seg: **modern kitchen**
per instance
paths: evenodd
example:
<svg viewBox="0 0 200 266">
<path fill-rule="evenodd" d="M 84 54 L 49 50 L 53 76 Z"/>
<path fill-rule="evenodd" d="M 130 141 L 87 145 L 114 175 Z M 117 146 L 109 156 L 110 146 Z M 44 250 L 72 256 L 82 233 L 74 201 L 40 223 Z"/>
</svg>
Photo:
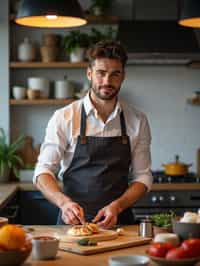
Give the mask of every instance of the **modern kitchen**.
<svg viewBox="0 0 200 266">
<path fill-rule="evenodd" d="M 115 0 L 105 1 L 81 0 L 68 2 L 78 2 L 84 23 L 71 26 L 50 25 L 55 21 L 51 20 L 49 25 L 35 26 L 34 15 L 22 15 L 22 23 L 19 19 L 23 1 L 29 3 L 25 8 L 37 13 L 40 8 L 34 10 L 34 6 L 40 5 L 39 1 L 35 4 L 30 4 L 34 0 L 1 0 L 0 19 L 0 76 L 0 130 L 0 192 L 0 232 L 2 217 L 6 218 L 8 224 L 17 225 L 34 239 L 41 236 L 58 238 L 60 242 L 55 259 L 33 258 L 35 245 L 32 240 L 28 254 L 16 265 L 99 265 L 119 266 L 142 265 L 200 265 L 197 258 L 184 256 L 183 264 L 161 258 L 149 261 L 151 245 L 154 236 L 152 230 L 150 235 L 141 233 L 141 226 L 150 221 L 150 217 L 161 214 L 172 214 L 183 219 L 187 213 L 200 214 L 200 140 L 199 136 L 200 128 L 200 71 L 200 6 L 197 0 L 150 0 Z M 91 44 L 106 39 L 122 42 L 127 51 L 128 59 L 125 69 L 125 77 L 118 97 L 147 116 L 151 133 L 151 170 L 153 178 L 151 189 L 130 208 L 135 218 L 134 225 L 117 224 L 108 230 L 107 241 L 101 240 L 101 232 L 94 233 L 95 245 L 86 247 L 79 246 L 72 236 L 69 242 L 63 237 L 70 225 L 56 225 L 59 212 L 59 208 L 49 201 L 33 182 L 34 171 L 50 118 L 54 115 L 55 111 L 83 98 L 89 92 L 90 86 L 86 73 L 88 65 L 86 50 Z M 20 146 L 17 154 L 18 166 L 16 162 L 9 162 L 10 171 L 2 173 L 4 162 L 2 143 L 15 144 L 18 139 Z M 85 44 L 79 55 L 71 55 L 69 46 L 73 44 L 69 37 L 78 34 L 84 38 Z M 140 256 L 149 260 L 142 262 L 112 261 L 111 257 Z M 181 21 L 182 16 L 189 17 L 189 11 L 197 19 L 192 26 Z M 9 265 L 1 254 L 12 251 L 1 252 L 1 231 L 0 234 L 0 265 Z M 190 237 L 180 236 L 181 242 L 190 238 L 200 238 L 200 226 L 197 235 L 190 233 Z M 68 17 L 73 17 L 77 12 L 69 5 Z M 95 10 L 97 4 L 104 6 L 102 10 Z M 62 180 L 57 180 L 58 186 L 62 188 Z M 45 5 L 46 1 L 42 7 L 48 9 L 50 4 Z M 27 25 L 23 24 L 27 16 Z M 199 226 L 198 222 L 194 226 Z"/>
</svg>

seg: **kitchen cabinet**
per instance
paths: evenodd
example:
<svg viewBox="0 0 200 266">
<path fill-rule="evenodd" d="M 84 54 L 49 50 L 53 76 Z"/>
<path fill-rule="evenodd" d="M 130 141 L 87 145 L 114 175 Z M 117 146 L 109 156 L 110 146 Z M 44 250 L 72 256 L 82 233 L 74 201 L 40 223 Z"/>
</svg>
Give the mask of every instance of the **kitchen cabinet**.
<svg viewBox="0 0 200 266">
<path fill-rule="evenodd" d="M 44 197 L 39 191 L 21 191 L 20 190 L 19 195 L 20 212 L 19 215 L 20 223 L 24 225 L 35 225 L 33 224 L 42 225 L 55 225 L 57 220 L 58 212 L 58 208 L 52 204 L 46 199 Z"/>
</svg>

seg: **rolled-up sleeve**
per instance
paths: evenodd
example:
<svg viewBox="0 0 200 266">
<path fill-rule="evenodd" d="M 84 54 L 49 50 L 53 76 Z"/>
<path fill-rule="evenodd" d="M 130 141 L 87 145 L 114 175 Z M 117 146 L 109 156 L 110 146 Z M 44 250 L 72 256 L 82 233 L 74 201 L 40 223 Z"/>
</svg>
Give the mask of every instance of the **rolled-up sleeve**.
<svg viewBox="0 0 200 266">
<path fill-rule="evenodd" d="M 45 173 L 50 175 L 54 178 L 56 178 L 55 174 L 56 174 L 59 168 L 61 159 L 63 157 L 64 151 L 64 146 L 65 148 L 67 144 L 66 141 L 66 136 L 62 133 L 64 132 L 63 128 L 62 117 L 61 113 L 55 112 L 51 119 L 50 119 L 48 124 L 46 130 L 45 138 L 43 143 L 41 146 L 40 152 L 34 173 L 33 179 L 33 183 L 36 183 L 37 179 L 38 176 Z"/>
<path fill-rule="evenodd" d="M 153 179 L 151 171 L 151 154 L 150 150 L 151 140 L 151 136 L 150 127 L 147 119 L 145 115 L 143 114 L 141 118 L 137 139 L 133 150 L 132 151 L 132 172 L 134 177 L 133 182 L 135 181 L 140 182 L 146 185 L 148 190 L 148 192 L 151 188 L 153 181 Z"/>
</svg>

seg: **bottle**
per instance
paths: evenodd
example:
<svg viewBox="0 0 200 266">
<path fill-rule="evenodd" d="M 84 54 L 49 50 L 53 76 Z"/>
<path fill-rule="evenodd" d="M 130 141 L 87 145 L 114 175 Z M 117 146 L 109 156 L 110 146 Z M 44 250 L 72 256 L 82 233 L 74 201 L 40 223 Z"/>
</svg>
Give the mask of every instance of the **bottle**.
<svg viewBox="0 0 200 266">
<path fill-rule="evenodd" d="M 20 45 L 19 43 L 18 50 L 18 59 L 21 61 L 33 61 L 35 58 L 36 53 L 35 52 L 35 48 L 31 42 L 30 42 L 29 38 L 25 37 L 27 38 L 24 38 L 24 40 Z"/>
</svg>

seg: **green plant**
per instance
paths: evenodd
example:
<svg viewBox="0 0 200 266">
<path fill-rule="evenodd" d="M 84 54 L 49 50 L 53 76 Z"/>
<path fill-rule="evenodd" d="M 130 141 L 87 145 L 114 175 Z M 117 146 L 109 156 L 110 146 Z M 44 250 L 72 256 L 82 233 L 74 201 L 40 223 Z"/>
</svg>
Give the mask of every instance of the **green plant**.
<svg viewBox="0 0 200 266">
<path fill-rule="evenodd" d="M 72 30 L 74 31 L 70 31 L 68 35 L 64 36 L 63 40 L 63 44 L 64 48 L 69 54 L 73 52 L 78 48 L 84 48 L 88 47 L 89 43 L 89 37 L 87 33 L 80 32 L 80 30 Z"/>
<path fill-rule="evenodd" d="M 168 228 L 172 226 L 172 219 L 176 216 L 174 212 L 172 211 L 168 212 L 170 213 L 163 213 L 151 215 L 150 218 L 154 225 L 160 227 Z"/>
<path fill-rule="evenodd" d="M 93 27 L 91 28 L 90 41 L 91 44 L 94 44 L 100 41 L 110 40 L 114 40 L 115 39 L 116 31 L 117 30 L 115 30 L 110 26 L 111 27 L 106 28 L 104 32 L 99 30 L 98 29 Z"/>
<path fill-rule="evenodd" d="M 19 167 L 23 165 L 23 162 L 19 155 L 18 156 L 17 152 L 22 146 L 24 142 L 24 136 L 19 136 L 15 141 L 10 144 L 7 144 L 6 140 L 6 136 L 4 131 L 1 127 L 0 129 L 0 176 L 2 176 L 5 172 L 8 169 L 13 170 L 14 173 L 18 178 L 19 174 Z"/>
</svg>

